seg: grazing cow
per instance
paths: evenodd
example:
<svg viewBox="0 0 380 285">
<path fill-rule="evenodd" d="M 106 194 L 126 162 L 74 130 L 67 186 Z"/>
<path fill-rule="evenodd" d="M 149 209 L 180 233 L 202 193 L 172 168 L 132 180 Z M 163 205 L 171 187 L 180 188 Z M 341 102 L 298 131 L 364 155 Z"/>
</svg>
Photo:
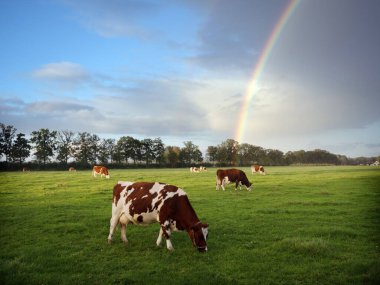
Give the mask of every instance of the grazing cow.
<svg viewBox="0 0 380 285">
<path fill-rule="evenodd" d="M 101 175 L 101 177 L 105 176 L 108 180 L 110 177 L 109 172 L 107 168 L 103 166 L 94 166 L 93 169 L 92 173 L 95 178 L 97 174 Z"/>
<path fill-rule="evenodd" d="M 71 167 L 67 170 L 70 172 L 76 172 L 76 169 L 73 167 Z"/>
<path fill-rule="evenodd" d="M 150 224 L 156 222 L 160 223 L 160 229 L 156 244 L 160 246 L 163 234 L 166 240 L 166 245 L 168 250 L 174 250 L 171 242 L 170 237 L 172 231 L 187 231 L 190 238 L 194 246 L 201 252 L 207 251 L 206 239 L 208 234 L 208 225 L 201 223 L 189 201 L 185 192 L 176 186 L 155 182 L 119 182 L 114 187 L 113 193 L 112 214 L 110 222 L 110 230 L 108 238 L 108 243 L 112 242 L 113 233 L 118 223 L 121 223 L 121 238 L 124 243 L 128 242 L 126 235 L 126 225 L 131 224 L 141 225 Z"/>
<path fill-rule="evenodd" d="M 263 175 L 265 175 L 266 174 L 263 166 L 259 165 L 255 165 L 257 164 L 251 166 L 252 175 L 253 174 L 258 172 Z"/>
<path fill-rule="evenodd" d="M 199 171 L 200 170 L 196 167 L 190 167 L 190 172 L 194 172 L 198 173 Z"/>
<path fill-rule="evenodd" d="M 203 171 L 207 171 L 206 167 L 200 166 L 200 169 L 198 170 Z"/>
<path fill-rule="evenodd" d="M 22 170 L 24 172 L 29 172 L 30 171 L 27 167 L 23 167 Z"/>
<path fill-rule="evenodd" d="M 221 185 L 223 191 L 225 190 L 224 186 L 229 183 L 231 182 L 235 182 L 235 189 L 236 191 L 239 184 L 241 190 L 241 185 L 247 186 L 246 187 L 248 191 L 252 191 L 252 185 L 248 180 L 247 176 L 246 175 L 242 170 L 236 169 L 218 169 L 216 173 L 216 190 L 219 190 Z"/>
</svg>

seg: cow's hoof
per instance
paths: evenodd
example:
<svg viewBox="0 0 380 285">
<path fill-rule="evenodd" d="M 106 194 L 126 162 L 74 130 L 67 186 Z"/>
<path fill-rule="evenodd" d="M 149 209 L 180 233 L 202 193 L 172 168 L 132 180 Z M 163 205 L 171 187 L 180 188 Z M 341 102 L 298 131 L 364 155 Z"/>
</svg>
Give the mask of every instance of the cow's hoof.
<svg viewBox="0 0 380 285">
<path fill-rule="evenodd" d="M 110 246 L 112 244 L 112 240 L 108 239 L 107 241 Z"/>
</svg>

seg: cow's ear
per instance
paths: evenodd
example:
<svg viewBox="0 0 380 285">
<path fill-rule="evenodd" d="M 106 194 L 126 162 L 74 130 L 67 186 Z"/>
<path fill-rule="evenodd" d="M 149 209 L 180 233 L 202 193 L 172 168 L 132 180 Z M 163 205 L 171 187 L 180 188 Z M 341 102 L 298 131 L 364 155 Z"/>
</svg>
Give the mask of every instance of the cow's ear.
<svg viewBox="0 0 380 285">
<path fill-rule="evenodd" d="M 209 225 L 206 223 L 204 224 L 202 224 L 203 229 L 204 228 L 208 228 Z"/>
</svg>

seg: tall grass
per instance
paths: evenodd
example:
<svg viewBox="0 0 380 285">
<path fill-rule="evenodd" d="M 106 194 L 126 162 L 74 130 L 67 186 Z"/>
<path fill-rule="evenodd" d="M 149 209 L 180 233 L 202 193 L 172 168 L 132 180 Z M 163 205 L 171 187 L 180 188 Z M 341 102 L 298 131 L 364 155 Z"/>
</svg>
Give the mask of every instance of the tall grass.
<svg viewBox="0 0 380 285">
<path fill-rule="evenodd" d="M 325 167 L 268 167 L 266 176 L 251 175 L 248 168 L 243 168 L 254 185 L 254 191 L 235 191 L 233 185 L 227 186 L 225 192 L 215 190 L 215 169 L 200 173 L 191 173 L 185 169 L 112 170 L 110 180 L 91 177 L 90 171 L 64 172 L 36 172 L 22 173 L 10 172 L 0 173 L 0 284 L 7 284 L 356 284 L 380 284 L 380 169 L 375 167 Z M 175 250 L 171 253 L 165 247 L 157 248 L 155 244 L 159 228 L 157 224 L 146 227 L 128 226 L 127 233 L 129 244 L 125 246 L 120 239 L 120 229 L 115 233 L 113 245 L 106 244 L 111 213 L 112 187 L 118 180 L 167 182 L 184 188 L 201 221 L 209 223 L 208 253 L 201 254 L 193 247 L 186 233 L 173 233 L 172 240 Z"/>
</svg>

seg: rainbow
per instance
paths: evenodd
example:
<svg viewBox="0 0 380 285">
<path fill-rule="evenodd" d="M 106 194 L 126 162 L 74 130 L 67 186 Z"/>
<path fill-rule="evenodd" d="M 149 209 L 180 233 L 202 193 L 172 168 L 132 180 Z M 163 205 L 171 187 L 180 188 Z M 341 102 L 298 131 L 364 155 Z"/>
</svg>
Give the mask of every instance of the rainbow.
<svg viewBox="0 0 380 285">
<path fill-rule="evenodd" d="M 235 141 L 242 142 L 243 137 L 246 126 L 247 116 L 248 116 L 250 103 L 253 98 L 257 88 L 257 84 L 262 73 L 264 69 L 266 63 L 273 48 L 275 44 L 286 24 L 289 18 L 295 9 L 298 4 L 299 0 L 290 0 L 285 8 L 267 40 L 255 66 L 250 80 L 244 95 L 235 135 Z"/>
</svg>

